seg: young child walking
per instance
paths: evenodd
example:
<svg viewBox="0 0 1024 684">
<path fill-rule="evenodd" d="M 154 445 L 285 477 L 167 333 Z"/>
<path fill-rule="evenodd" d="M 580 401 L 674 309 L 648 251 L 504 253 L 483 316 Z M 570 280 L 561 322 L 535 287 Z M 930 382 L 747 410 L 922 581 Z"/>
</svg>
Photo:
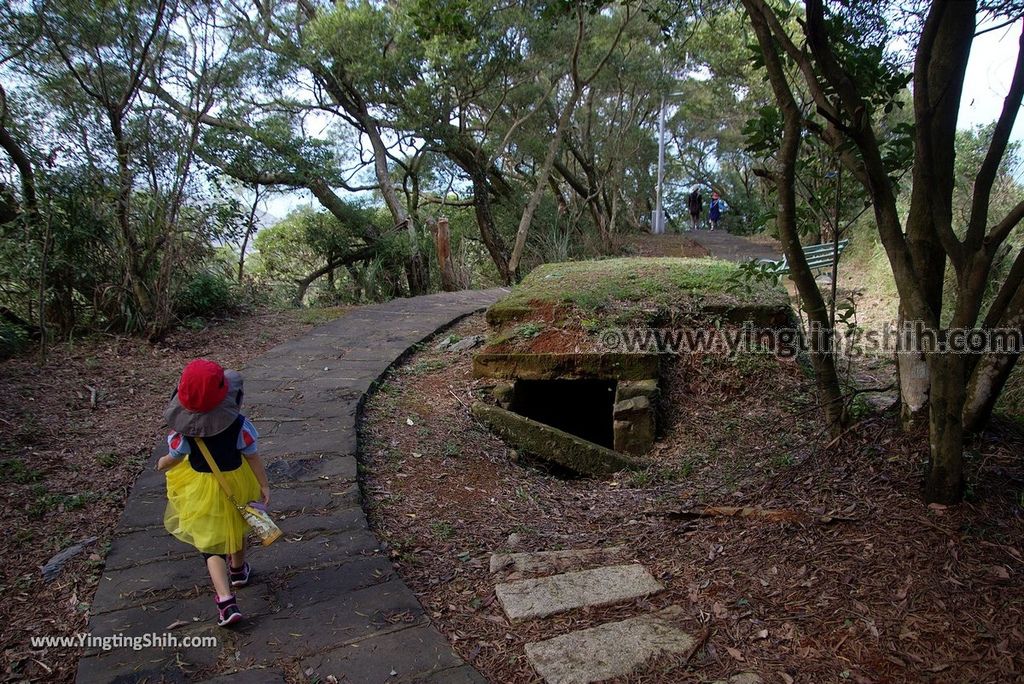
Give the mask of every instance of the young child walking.
<svg viewBox="0 0 1024 684">
<path fill-rule="evenodd" d="M 723 208 L 718 192 L 713 192 L 711 197 L 712 197 L 709 207 L 708 219 L 710 224 L 710 230 L 714 231 L 718 226 L 721 216 Z"/>
<path fill-rule="evenodd" d="M 198 359 L 187 364 L 163 416 L 172 431 L 168 437 L 168 453 L 158 460 L 157 469 L 166 473 L 168 501 L 164 518 L 165 529 L 176 538 L 196 548 L 204 557 L 215 591 L 219 626 L 229 626 L 243 619 L 233 591 L 250 583 L 251 569 L 245 558 L 245 540 L 249 527 L 220 484 L 208 464 L 204 448 L 222 473 L 237 502 L 260 501 L 266 507 L 270 499 L 267 476 L 258 452 L 258 434 L 251 422 L 242 413 L 243 381 L 240 373 L 225 370 L 213 361 Z"/>
</svg>

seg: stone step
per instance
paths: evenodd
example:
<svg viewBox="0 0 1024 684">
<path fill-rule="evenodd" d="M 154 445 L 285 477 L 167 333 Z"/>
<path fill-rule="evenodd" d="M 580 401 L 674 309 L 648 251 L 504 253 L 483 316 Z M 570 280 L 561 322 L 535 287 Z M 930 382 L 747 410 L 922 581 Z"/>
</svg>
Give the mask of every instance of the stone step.
<svg viewBox="0 0 1024 684">
<path fill-rule="evenodd" d="M 606 547 L 602 548 L 576 549 L 552 551 L 508 553 L 493 553 L 490 559 L 490 570 L 491 574 L 503 571 L 527 574 L 546 575 L 582 569 L 589 565 L 598 565 L 610 562 L 625 553 L 625 547 Z"/>
<path fill-rule="evenodd" d="M 657 593 L 665 588 L 642 566 L 637 564 L 615 565 L 533 579 L 525 579 L 498 584 L 495 589 L 498 600 L 511 620 L 519 620 L 543 617 L 587 606 L 601 606 Z"/>
<path fill-rule="evenodd" d="M 685 614 L 680 606 L 671 606 L 656 613 L 605 624 L 559 636 L 545 641 L 526 644 L 525 650 L 530 663 L 547 684 L 586 684 L 625 675 L 655 657 L 665 654 L 687 655 L 696 644 L 695 638 L 674 625 Z"/>
</svg>

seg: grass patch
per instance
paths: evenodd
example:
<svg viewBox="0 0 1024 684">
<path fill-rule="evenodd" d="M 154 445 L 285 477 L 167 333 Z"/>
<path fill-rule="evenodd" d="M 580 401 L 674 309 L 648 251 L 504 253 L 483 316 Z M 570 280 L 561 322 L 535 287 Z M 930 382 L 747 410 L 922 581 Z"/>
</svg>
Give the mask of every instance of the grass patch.
<svg viewBox="0 0 1024 684">
<path fill-rule="evenodd" d="M 99 464 L 107 468 L 111 468 L 118 464 L 120 460 L 116 453 L 109 452 L 96 454 L 96 459 Z"/>
<path fill-rule="evenodd" d="M 44 478 L 40 471 L 27 467 L 22 461 L 15 459 L 4 459 L 0 461 L 0 479 L 18 484 L 26 484 L 39 481 Z"/>
<path fill-rule="evenodd" d="M 443 359 L 427 359 L 416 363 L 406 368 L 405 372 L 412 375 L 422 375 L 437 371 L 446 367 L 449 362 Z"/>
<path fill-rule="evenodd" d="M 95 492 L 87 492 L 72 494 L 48 492 L 45 487 L 37 485 L 32 492 L 36 495 L 28 510 L 29 516 L 38 519 L 53 511 L 71 511 L 81 509 L 99 498 Z"/>
<path fill-rule="evenodd" d="M 572 309 L 583 319 L 595 321 L 594 313 L 610 308 L 625 309 L 669 308 L 692 309 L 708 306 L 738 307 L 743 306 L 788 306 L 787 293 L 780 287 L 765 286 L 743 293 L 729 292 L 739 267 L 734 263 L 710 258 L 683 259 L 667 258 L 626 258 L 546 264 L 536 268 L 507 296 L 491 307 L 488 313 L 488 321 L 505 321 L 530 318 L 529 312 L 545 306 Z"/>
<path fill-rule="evenodd" d="M 308 308 L 300 310 L 298 317 L 298 321 L 303 324 L 316 325 L 337 319 L 347 311 L 347 307 L 324 307 L 320 308 Z"/>
<path fill-rule="evenodd" d="M 439 540 L 448 540 L 455 536 L 455 528 L 450 522 L 444 521 L 435 521 L 430 523 L 430 529 L 432 534 Z"/>
<path fill-rule="evenodd" d="M 514 336 L 518 338 L 525 339 L 537 337 L 543 330 L 545 326 L 542 324 L 535 322 L 530 322 L 517 326 L 514 332 Z"/>
</svg>

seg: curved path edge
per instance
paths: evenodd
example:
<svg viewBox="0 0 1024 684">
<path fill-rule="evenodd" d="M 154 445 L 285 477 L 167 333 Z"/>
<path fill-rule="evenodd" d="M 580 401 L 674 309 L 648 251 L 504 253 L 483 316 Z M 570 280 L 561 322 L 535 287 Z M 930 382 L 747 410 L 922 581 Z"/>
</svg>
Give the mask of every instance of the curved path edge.
<svg viewBox="0 0 1024 684">
<path fill-rule="evenodd" d="M 367 523 L 357 479 L 357 420 L 364 398 L 377 380 L 415 345 L 463 317 L 488 306 L 507 291 L 498 289 L 436 294 L 361 307 L 265 353 L 245 367 L 245 410 L 261 432 L 261 448 L 273 489 L 272 510 L 286 536 L 271 546 L 251 549 L 254 584 L 238 591 L 239 603 L 247 618 L 236 630 L 215 627 L 214 607 L 202 558 L 163 531 L 164 477 L 149 466 L 137 479 L 112 540 L 90 613 L 90 643 L 78 665 L 77 682 L 193 681 L 262 683 L 335 679 L 342 682 L 428 682 L 450 684 L 485 682 L 478 672 L 464 663 L 430 622 L 414 594 L 397 575 Z M 185 640 L 213 637 L 217 645 L 194 646 Z M 154 456 L 167 452 L 162 441 L 154 448 Z"/>
</svg>

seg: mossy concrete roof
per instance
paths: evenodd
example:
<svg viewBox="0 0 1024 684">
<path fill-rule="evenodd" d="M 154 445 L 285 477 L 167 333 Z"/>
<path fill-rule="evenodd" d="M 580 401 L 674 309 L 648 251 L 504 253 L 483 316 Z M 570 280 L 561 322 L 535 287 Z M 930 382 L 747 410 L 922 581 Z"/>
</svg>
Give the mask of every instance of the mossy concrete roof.
<svg viewBox="0 0 1024 684">
<path fill-rule="evenodd" d="M 626 323 L 649 319 L 652 312 L 670 310 L 698 313 L 702 310 L 717 315 L 733 309 L 746 310 L 761 308 L 776 310 L 790 306 L 784 288 L 764 285 L 745 288 L 739 278 L 738 264 L 710 258 L 691 259 L 636 257 L 546 264 L 536 268 L 504 298 L 492 306 L 486 315 L 492 326 L 513 321 L 544 320 L 565 317 Z"/>
</svg>

